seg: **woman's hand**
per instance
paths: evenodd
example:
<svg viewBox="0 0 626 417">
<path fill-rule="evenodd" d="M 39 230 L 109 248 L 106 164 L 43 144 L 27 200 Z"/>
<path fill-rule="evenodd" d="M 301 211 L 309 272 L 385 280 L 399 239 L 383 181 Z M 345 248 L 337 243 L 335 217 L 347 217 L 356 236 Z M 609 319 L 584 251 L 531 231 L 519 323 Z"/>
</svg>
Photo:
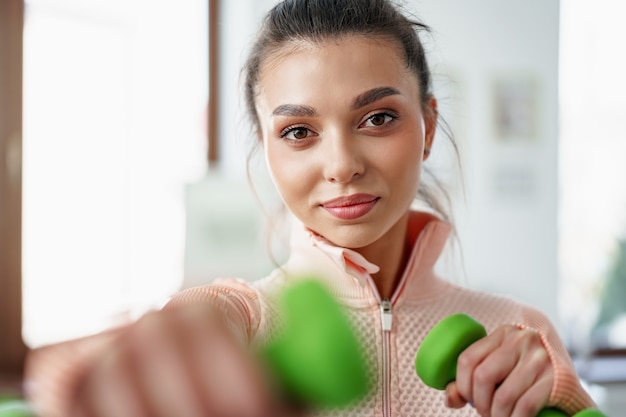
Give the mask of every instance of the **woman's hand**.
<svg viewBox="0 0 626 417">
<path fill-rule="evenodd" d="M 490 334 L 474 343 L 461 354 L 458 359 L 456 381 L 447 385 L 446 392 L 448 405 L 453 408 L 460 408 L 470 402 L 482 417 L 534 417 L 548 402 L 554 378 L 551 361 L 538 333 L 528 329 L 520 329 L 511 325 L 503 325 Z"/>
<path fill-rule="evenodd" d="M 177 307 L 147 314 L 119 334 L 98 360 L 92 363 L 80 379 L 75 391 L 72 416 L 81 417 L 157 417 L 252 416 L 275 415 L 267 381 L 260 366 L 251 356 L 246 348 L 233 337 L 216 312 L 210 306 L 197 304 Z"/>
</svg>

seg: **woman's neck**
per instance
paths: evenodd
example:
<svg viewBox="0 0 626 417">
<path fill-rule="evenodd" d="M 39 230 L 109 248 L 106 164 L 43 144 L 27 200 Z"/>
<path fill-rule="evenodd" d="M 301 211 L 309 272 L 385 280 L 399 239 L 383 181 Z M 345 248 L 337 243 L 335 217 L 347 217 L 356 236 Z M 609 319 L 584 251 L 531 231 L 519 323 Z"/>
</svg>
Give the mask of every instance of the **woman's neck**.
<svg viewBox="0 0 626 417">
<path fill-rule="evenodd" d="M 369 261 L 380 267 L 380 271 L 372 276 L 375 284 L 382 299 L 390 299 L 399 283 L 407 263 L 410 251 L 410 245 L 407 234 L 409 214 L 407 213 L 382 237 L 372 244 L 356 250 Z"/>
</svg>

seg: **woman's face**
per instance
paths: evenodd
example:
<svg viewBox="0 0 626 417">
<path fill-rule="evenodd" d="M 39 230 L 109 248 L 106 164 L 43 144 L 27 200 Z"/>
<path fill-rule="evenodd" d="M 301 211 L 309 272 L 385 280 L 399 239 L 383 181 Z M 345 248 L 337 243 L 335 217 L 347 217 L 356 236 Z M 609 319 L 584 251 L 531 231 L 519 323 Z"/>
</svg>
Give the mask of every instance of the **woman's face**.
<svg viewBox="0 0 626 417">
<path fill-rule="evenodd" d="M 425 146 L 429 149 L 433 138 L 436 120 L 435 100 L 431 101 L 428 114 L 424 116 L 420 98 L 420 89 L 416 78 L 406 67 L 400 49 L 392 42 L 357 36 L 318 43 L 301 43 L 287 46 L 267 58 L 262 67 L 256 103 L 265 155 L 272 178 L 283 200 L 292 213 L 308 227 L 337 245 L 356 249 L 370 245 L 389 233 L 405 216 L 417 192 Z"/>
</svg>

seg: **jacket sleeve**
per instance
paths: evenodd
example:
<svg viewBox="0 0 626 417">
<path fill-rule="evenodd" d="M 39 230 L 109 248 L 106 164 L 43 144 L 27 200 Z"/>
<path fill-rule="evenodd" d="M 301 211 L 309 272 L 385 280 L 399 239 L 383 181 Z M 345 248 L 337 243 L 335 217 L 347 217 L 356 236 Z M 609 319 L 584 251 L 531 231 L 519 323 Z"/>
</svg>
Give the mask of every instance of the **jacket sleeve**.
<svg viewBox="0 0 626 417">
<path fill-rule="evenodd" d="M 582 385 L 568 352 L 561 340 L 556 330 L 551 322 L 543 313 L 536 309 L 526 306 L 523 311 L 524 323 L 519 328 L 530 328 L 538 331 L 552 363 L 554 374 L 554 380 L 549 400 L 549 405 L 560 409 L 571 415 L 587 408 L 595 408 L 596 406 L 594 402 Z"/>
<path fill-rule="evenodd" d="M 234 336 L 242 343 L 249 344 L 253 341 L 261 320 L 261 304 L 257 293 L 248 282 L 237 279 L 219 279 L 210 284 L 187 289 L 173 296 L 163 309 L 172 308 L 191 303 L 210 303 L 219 310 L 226 319 L 226 323 Z"/>
</svg>

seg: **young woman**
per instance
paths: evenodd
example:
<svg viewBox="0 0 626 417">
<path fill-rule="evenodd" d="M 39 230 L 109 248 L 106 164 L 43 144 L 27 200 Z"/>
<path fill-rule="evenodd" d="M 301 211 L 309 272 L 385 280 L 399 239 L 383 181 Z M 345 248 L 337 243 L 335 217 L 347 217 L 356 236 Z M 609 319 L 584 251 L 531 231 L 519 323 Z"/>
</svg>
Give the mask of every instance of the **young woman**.
<svg viewBox="0 0 626 417">
<path fill-rule="evenodd" d="M 135 416 L 265 416 L 281 414 L 283 407 L 270 390 L 261 367 L 249 353 L 249 346 L 271 339 L 275 310 L 273 295 L 301 273 L 313 271 L 347 309 L 371 362 L 373 386 L 369 395 L 353 407 L 331 413 L 350 416 L 435 416 L 532 417 L 544 406 L 554 406 L 572 414 L 594 404 L 579 383 L 569 357 L 553 326 L 541 312 L 512 300 L 465 289 L 435 275 L 433 268 L 453 228 L 421 180 L 422 165 L 431 151 L 438 121 L 437 102 L 431 91 L 430 74 L 418 34 L 427 27 L 410 21 L 388 0 L 284 0 L 267 14 L 244 70 L 247 107 L 274 184 L 293 218 L 291 251 L 288 261 L 268 276 L 253 283 L 227 278 L 177 294 L 163 310 L 151 313 L 126 328 L 105 336 L 90 349 L 76 349 L 70 359 L 63 390 L 54 390 L 61 415 L 126 417 Z M 414 356 L 428 330 L 443 317 L 456 312 L 467 312 L 485 325 L 490 334 L 466 350 L 459 359 L 456 383 L 449 384 L 444 394 L 425 386 L 414 373 Z M 54 415 L 41 390 L 31 398 L 44 414 Z M 415 211 L 412 205 L 416 198 L 433 206 L 430 211 Z"/>
</svg>

